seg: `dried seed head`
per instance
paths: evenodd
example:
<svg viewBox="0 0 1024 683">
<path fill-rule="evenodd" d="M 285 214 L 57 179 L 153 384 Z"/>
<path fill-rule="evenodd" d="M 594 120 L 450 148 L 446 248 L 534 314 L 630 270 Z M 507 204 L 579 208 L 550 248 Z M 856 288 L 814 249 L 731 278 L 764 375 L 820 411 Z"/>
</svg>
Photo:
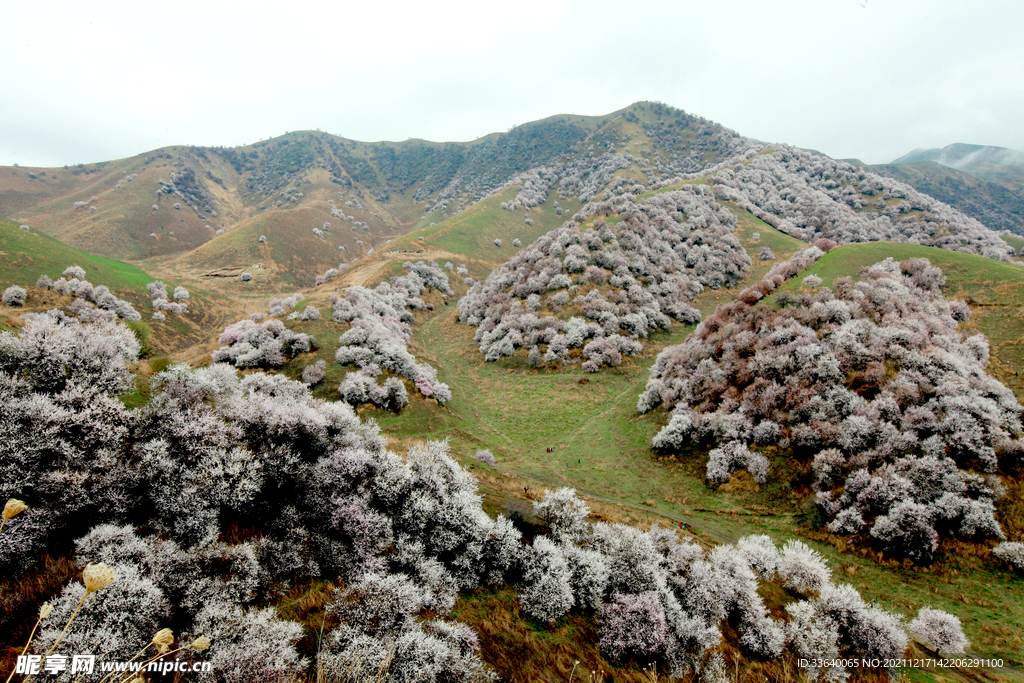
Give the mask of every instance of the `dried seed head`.
<svg viewBox="0 0 1024 683">
<path fill-rule="evenodd" d="M 83 573 L 83 581 L 87 590 L 87 594 L 100 590 L 110 585 L 114 580 L 116 575 L 113 570 L 104 563 L 95 564 L 89 563 Z"/>
<path fill-rule="evenodd" d="M 40 620 L 44 619 L 50 615 L 53 609 L 52 605 L 48 601 L 43 603 L 40 607 L 39 612 L 39 618 Z"/>
<path fill-rule="evenodd" d="M 11 498 L 6 503 L 3 510 L 3 516 L 4 520 L 8 520 L 22 512 L 28 508 L 28 505 L 24 502 L 17 499 Z"/>
<path fill-rule="evenodd" d="M 158 650 L 162 654 L 166 653 L 174 642 L 174 638 L 172 630 L 168 628 L 164 628 L 157 633 L 152 640 L 152 643 Z"/>
<path fill-rule="evenodd" d="M 208 649 L 211 644 L 209 639 L 205 636 L 200 636 L 193 641 L 189 647 L 198 651 L 204 651 Z"/>
</svg>

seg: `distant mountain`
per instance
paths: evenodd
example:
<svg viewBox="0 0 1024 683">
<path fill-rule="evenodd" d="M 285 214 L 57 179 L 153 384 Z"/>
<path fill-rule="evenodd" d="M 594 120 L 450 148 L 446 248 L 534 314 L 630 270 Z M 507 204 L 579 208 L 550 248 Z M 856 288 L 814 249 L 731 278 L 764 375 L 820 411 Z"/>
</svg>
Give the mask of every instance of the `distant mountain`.
<svg viewBox="0 0 1024 683">
<path fill-rule="evenodd" d="M 961 211 L 997 231 L 1005 230 L 1024 235 L 1024 184 L 1016 184 L 1007 181 L 999 182 L 982 179 L 971 174 L 933 161 L 923 160 L 901 163 L 870 165 L 854 160 L 855 164 L 880 175 L 897 179 Z"/>
<path fill-rule="evenodd" d="M 294 278 L 310 280 L 328 267 L 373 253 L 397 236 L 444 221 L 503 188 L 515 189 L 510 204 L 523 210 L 541 205 L 551 193 L 568 209 L 572 202 L 589 202 L 614 182 L 645 186 L 674 177 L 700 172 L 757 147 L 753 142 L 713 122 L 658 103 L 642 102 L 603 116 L 556 115 L 468 142 L 359 142 L 317 131 L 300 131 L 237 148 L 174 146 L 119 160 L 61 168 L 0 168 L 0 213 L 89 252 L 118 259 L 183 258 L 196 269 L 240 269 L 256 263 L 275 265 Z"/>
<path fill-rule="evenodd" d="M 846 160 L 870 171 L 899 180 L 963 212 L 997 231 L 1005 230 L 1024 235 L 1024 152 L 1001 147 L 954 143 L 943 148 L 917 149 L 888 164 L 868 165 L 856 159 Z"/>
<path fill-rule="evenodd" d="M 1020 186 L 1024 180 L 1024 152 L 1001 147 L 954 143 L 943 148 L 917 149 L 893 161 L 893 164 L 911 163 L 923 161 L 930 161 L 968 173 L 980 179 L 998 182 L 1008 181 Z"/>
</svg>

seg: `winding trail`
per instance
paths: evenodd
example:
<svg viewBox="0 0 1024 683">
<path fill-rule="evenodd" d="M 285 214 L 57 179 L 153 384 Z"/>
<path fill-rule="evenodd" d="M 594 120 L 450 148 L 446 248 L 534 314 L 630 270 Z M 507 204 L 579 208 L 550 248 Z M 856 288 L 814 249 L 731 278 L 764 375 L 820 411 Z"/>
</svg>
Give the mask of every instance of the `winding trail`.
<svg viewBox="0 0 1024 683">
<path fill-rule="evenodd" d="M 378 273 L 386 266 L 397 261 L 419 261 L 434 260 L 438 261 L 447 260 L 465 260 L 464 256 L 441 250 L 421 251 L 385 251 L 376 252 L 367 260 L 361 262 L 342 275 L 338 284 L 342 286 L 365 286 Z"/>
</svg>

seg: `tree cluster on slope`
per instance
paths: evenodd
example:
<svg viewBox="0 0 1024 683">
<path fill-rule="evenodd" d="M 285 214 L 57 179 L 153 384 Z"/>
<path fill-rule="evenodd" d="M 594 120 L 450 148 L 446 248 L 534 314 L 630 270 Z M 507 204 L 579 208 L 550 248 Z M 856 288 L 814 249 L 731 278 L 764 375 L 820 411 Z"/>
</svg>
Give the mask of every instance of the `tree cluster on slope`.
<svg viewBox="0 0 1024 683">
<path fill-rule="evenodd" d="M 270 299 L 268 306 L 268 314 L 275 317 L 284 317 L 288 310 L 296 307 L 299 301 L 303 299 L 303 293 L 296 292 L 287 297 L 274 297 Z"/>
<path fill-rule="evenodd" d="M 340 262 L 337 268 L 330 268 L 320 275 L 316 276 L 314 286 L 319 286 L 332 279 L 342 272 L 349 268 L 349 264 Z"/>
<path fill-rule="evenodd" d="M 667 348 L 659 355 L 637 409 L 643 413 L 661 404 L 673 411 L 670 421 L 652 441 L 656 448 L 674 451 L 692 443 L 711 447 L 707 479 L 723 483 L 738 469 L 747 468 L 758 482 L 768 479 L 768 460 L 755 446 L 774 446 L 779 453 L 811 461 L 816 500 L 834 533 L 870 536 L 890 553 L 929 562 L 942 536 L 970 540 L 1004 536 L 995 517 L 994 503 L 1003 490 L 996 472 L 1021 457 L 1021 407 L 1010 390 L 986 373 L 990 350 L 983 335 L 958 332 L 957 324 L 970 316 L 967 304 L 942 297 L 943 273 L 924 259 L 912 259 L 899 264 L 889 259 L 864 269 L 858 282 L 840 277 L 834 287 L 795 296 L 778 295 L 780 310 L 759 300 L 800 267 L 781 263 L 761 282 L 703 322 L 684 344 Z"/>
<path fill-rule="evenodd" d="M 179 171 L 170 173 L 170 181 L 160 181 L 161 187 L 156 194 L 174 195 L 184 201 L 197 215 L 201 220 L 206 221 L 208 215 L 216 217 L 217 213 L 213 204 L 213 197 L 204 188 L 192 168 L 179 162 Z"/>
<path fill-rule="evenodd" d="M 74 297 L 67 307 L 68 312 L 85 322 L 111 322 L 120 319 L 131 321 L 141 320 L 141 316 L 129 302 L 118 298 L 104 285 L 94 285 L 85 279 L 86 275 L 85 270 L 78 266 L 69 266 L 55 282 L 46 275 L 41 275 L 36 283 L 37 287 L 48 289 L 65 296 L 71 295 Z"/>
<path fill-rule="evenodd" d="M 747 153 L 753 148 L 760 148 L 757 144 L 733 131 L 709 120 L 685 115 L 681 118 L 668 118 L 657 122 L 644 124 L 643 129 L 648 138 L 656 145 L 652 159 L 644 159 L 641 163 L 642 168 L 652 180 L 673 176 L 679 176 L 706 172 L 709 166 L 708 160 L 721 160 L 733 158 Z M 662 149 L 668 154 L 664 160 L 660 153 Z"/>
<path fill-rule="evenodd" d="M 25 304 L 27 297 L 27 293 L 25 289 L 16 285 L 11 285 L 3 291 L 2 297 L 2 301 L 4 305 L 15 307 L 19 307 Z"/>
<path fill-rule="evenodd" d="M 870 166 L 873 172 L 893 177 L 912 186 L 917 190 L 949 205 L 976 219 L 993 230 L 1011 230 L 1019 235 L 1024 234 L 1024 194 L 1019 187 L 1008 186 L 988 180 L 973 177 L 968 174 L 950 168 L 912 163 Z"/>
<path fill-rule="evenodd" d="M 992 231 L 977 221 L 895 179 L 878 175 L 844 162 L 779 144 L 772 152 L 757 155 L 744 164 L 718 171 L 711 179 L 719 198 L 734 202 L 781 231 L 807 241 L 824 238 L 843 244 L 870 241 L 897 241 L 956 250 L 1009 261 L 1014 251 Z"/>
<path fill-rule="evenodd" d="M 514 183 L 519 175 L 532 169 L 550 165 L 557 159 L 571 152 L 574 146 L 586 137 L 586 132 L 580 127 L 566 121 L 542 121 L 520 126 L 474 146 L 469 150 L 458 169 L 435 195 L 431 195 L 439 185 L 442 172 L 454 170 L 450 167 L 438 169 L 426 177 L 414 197 L 418 201 L 429 201 L 424 213 L 429 214 L 451 202 L 460 207 L 478 200 Z"/>
<path fill-rule="evenodd" d="M 562 129 L 548 122 L 515 129 L 495 144 L 508 144 L 510 149 L 488 168 L 469 162 L 457 173 L 426 208 L 425 214 L 447 207 L 449 202 L 457 203 L 456 214 L 467 203 L 514 185 L 518 188 L 516 197 L 502 206 L 507 209 L 529 208 L 543 203 L 552 188 L 557 188 L 560 198 L 576 197 L 584 203 L 625 191 L 622 185 L 631 183 L 630 192 L 643 188 L 643 181 L 615 175 L 618 170 L 636 166 L 646 177 L 649 185 L 668 177 L 713 172 L 724 162 L 733 165 L 751 155 L 760 145 L 708 120 L 688 115 L 684 111 L 664 105 L 658 105 L 656 122 L 642 124 L 645 134 L 652 144 L 649 151 L 644 147 L 633 148 L 628 135 L 612 129 L 601 130 L 587 138 L 581 130 L 561 123 Z M 556 146 L 548 153 L 531 158 L 514 139 L 527 133 L 534 135 L 542 127 L 544 137 L 554 136 Z M 428 199 L 435 186 L 424 182 L 415 198 L 419 200 Z M 473 155 L 491 151 L 490 142 L 474 149 Z M 509 157 L 517 162 L 515 171 L 508 165 Z M 627 113 L 626 120 L 636 119 L 635 115 Z"/>
<path fill-rule="evenodd" d="M 259 367 L 270 368 L 282 366 L 286 360 L 298 354 L 307 352 L 314 348 L 314 339 L 305 333 L 297 333 L 290 330 L 278 319 L 269 319 L 258 323 L 250 319 L 244 319 L 227 326 L 218 338 L 218 342 L 222 346 L 210 354 L 213 362 L 227 362 L 239 368 L 254 368 Z"/>
<path fill-rule="evenodd" d="M 295 140 L 286 139 L 257 144 L 259 152 L 253 151 L 248 154 L 250 175 L 246 178 L 246 187 L 251 192 L 271 196 L 294 181 L 301 180 L 302 172 L 314 167 L 315 161 L 315 154 L 309 139 L 301 139 Z"/>
<path fill-rule="evenodd" d="M 336 360 L 340 365 L 356 365 L 362 370 L 348 375 L 339 388 L 345 400 L 353 404 L 371 402 L 391 410 L 400 409 L 408 400 L 405 388 L 398 376 L 408 379 L 424 397 L 435 398 L 442 406 L 452 398 L 448 385 L 438 380 L 436 370 L 428 364 L 418 362 L 406 346 L 411 335 L 412 311 L 433 308 L 419 297 L 428 289 L 434 289 L 450 296 L 454 294 L 450 288 L 447 274 L 433 262 L 403 263 L 407 273 L 380 284 L 372 290 L 359 286 L 348 288 L 343 297 L 334 296 L 332 300 L 334 322 L 349 324 L 349 328 L 340 336 Z M 393 374 L 380 388 L 374 379 L 384 371 Z"/>
<path fill-rule="evenodd" d="M 150 294 L 154 310 L 158 312 L 165 311 L 181 314 L 187 313 L 188 309 L 187 304 L 182 303 L 189 298 L 189 293 L 184 287 L 175 287 L 173 291 L 173 297 L 174 301 L 169 301 L 165 283 L 161 281 L 157 280 L 146 285 L 146 289 Z M 158 318 L 154 313 L 154 319 L 162 320 L 164 317 Z"/>
<path fill-rule="evenodd" d="M 736 216 L 718 205 L 708 188 L 690 185 L 680 190 L 662 193 L 638 202 L 630 194 L 588 206 L 560 228 L 551 231 L 521 251 L 481 283 L 475 284 L 459 302 L 460 320 L 478 328 L 475 338 L 488 362 L 512 355 L 520 348 L 529 348 L 530 362 L 585 363 L 587 369 L 620 364 L 622 354 L 637 355 L 650 331 L 669 328 L 671 318 L 684 322 L 697 322 L 701 315 L 688 302 L 704 289 L 733 285 L 748 274 L 751 262 L 733 233 Z M 587 217 L 616 213 L 622 220 L 611 225 L 599 218 L 588 228 Z"/>
</svg>

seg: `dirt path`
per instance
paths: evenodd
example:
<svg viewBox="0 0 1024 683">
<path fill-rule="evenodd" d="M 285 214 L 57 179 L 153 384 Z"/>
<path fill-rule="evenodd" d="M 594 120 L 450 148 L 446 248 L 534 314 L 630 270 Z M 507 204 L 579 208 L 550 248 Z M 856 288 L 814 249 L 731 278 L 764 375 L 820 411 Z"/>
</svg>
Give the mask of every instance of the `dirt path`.
<svg viewBox="0 0 1024 683">
<path fill-rule="evenodd" d="M 465 259 L 465 257 L 446 251 L 433 250 L 431 251 L 384 251 L 375 253 L 370 260 L 359 262 L 342 276 L 339 284 L 346 287 L 351 286 L 365 286 L 378 273 L 386 266 L 396 261 L 419 261 L 434 260 L 439 261 L 448 260 L 452 261 Z"/>
</svg>

